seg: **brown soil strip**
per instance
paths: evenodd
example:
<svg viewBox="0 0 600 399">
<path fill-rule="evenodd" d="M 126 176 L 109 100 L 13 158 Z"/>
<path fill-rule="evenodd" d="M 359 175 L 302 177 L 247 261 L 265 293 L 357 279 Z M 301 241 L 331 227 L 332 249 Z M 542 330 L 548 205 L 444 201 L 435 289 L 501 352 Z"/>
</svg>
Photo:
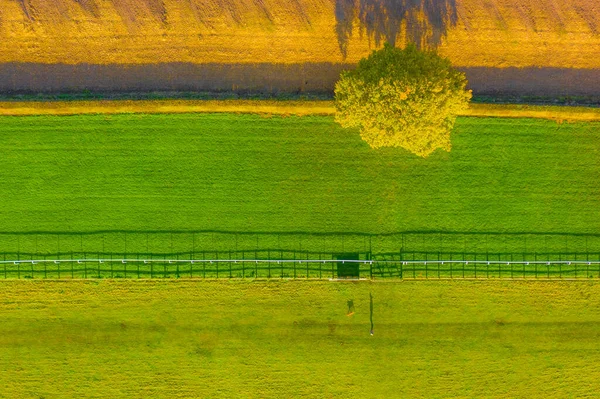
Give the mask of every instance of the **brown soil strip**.
<svg viewBox="0 0 600 399">
<path fill-rule="evenodd" d="M 341 70 L 354 68 L 354 64 L 328 63 L 284 64 L 259 63 L 255 64 L 206 64 L 174 63 L 131 65 L 103 65 L 81 64 L 77 65 L 24 63 L 0 63 L 0 93 L 64 93 L 88 90 L 96 92 L 203 91 L 221 91 L 275 93 L 308 93 L 332 92 Z M 461 68 L 466 74 L 474 94 L 554 96 L 586 96 L 600 94 L 600 69 L 534 68 L 497 68 L 476 67 Z"/>
</svg>

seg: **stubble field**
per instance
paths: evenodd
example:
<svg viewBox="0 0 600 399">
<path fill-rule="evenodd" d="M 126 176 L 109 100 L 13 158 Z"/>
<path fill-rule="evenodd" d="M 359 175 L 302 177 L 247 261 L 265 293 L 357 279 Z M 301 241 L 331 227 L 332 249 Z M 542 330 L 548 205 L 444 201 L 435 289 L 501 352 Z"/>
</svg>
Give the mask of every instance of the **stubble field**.
<svg viewBox="0 0 600 399">
<path fill-rule="evenodd" d="M 17 1 L 1 0 L 0 37 L 0 62 L 127 64 L 176 62 L 205 63 L 283 63 L 356 62 L 370 52 L 377 38 L 394 40 L 385 33 L 397 30 L 399 43 L 416 30 L 416 39 L 430 40 L 457 66 L 502 67 L 521 67 L 598 68 L 600 15 L 597 3 L 592 0 L 461 0 L 417 1 L 405 9 L 398 2 L 383 0 L 210 0 L 165 1 L 149 0 L 124 0 L 117 2 L 87 0 L 83 2 L 28 0 Z"/>
<path fill-rule="evenodd" d="M 6 92 L 152 91 L 247 90 L 268 92 L 331 91 L 341 69 L 350 68 L 386 40 L 400 45 L 412 41 L 434 48 L 467 74 L 474 90 L 479 93 L 547 96 L 566 95 L 595 95 L 598 91 L 600 39 L 600 8 L 595 0 L 427 0 L 400 2 L 393 0 L 158 0 L 82 1 L 60 0 L 0 0 L 0 90 Z"/>
</svg>

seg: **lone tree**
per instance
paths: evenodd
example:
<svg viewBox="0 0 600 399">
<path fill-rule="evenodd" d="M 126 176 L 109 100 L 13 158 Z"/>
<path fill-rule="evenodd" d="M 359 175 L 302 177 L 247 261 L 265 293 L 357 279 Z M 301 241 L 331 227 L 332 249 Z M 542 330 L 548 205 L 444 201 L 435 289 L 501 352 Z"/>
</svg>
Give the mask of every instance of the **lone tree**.
<svg viewBox="0 0 600 399">
<path fill-rule="evenodd" d="M 356 69 L 342 72 L 341 77 L 335 87 L 336 121 L 344 127 L 360 127 L 361 136 L 372 148 L 391 147 L 402 147 L 421 157 L 426 157 L 439 148 L 450 151 L 451 147 L 450 134 L 458 113 L 466 109 L 472 96 L 471 91 L 465 89 L 467 82 L 464 74 L 452 68 L 450 61 L 430 51 L 421 51 L 411 44 L 404 49 L 399 49 L 386 43 L 382 49 L 375 51 L 367 58 L 360 61 Z"/>
</svg>

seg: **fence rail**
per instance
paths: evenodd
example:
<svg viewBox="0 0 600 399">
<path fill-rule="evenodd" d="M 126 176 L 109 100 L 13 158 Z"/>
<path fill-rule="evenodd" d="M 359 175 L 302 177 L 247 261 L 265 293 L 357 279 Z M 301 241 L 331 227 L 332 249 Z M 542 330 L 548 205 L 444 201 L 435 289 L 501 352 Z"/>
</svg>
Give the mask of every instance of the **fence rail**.
<svg viewBox="0 0 600 399">
<path fill-rule="evenodd" d="M 600 260 L 465 260 L 421 260 L 377 259 L 367 254 L 361 259 L 235 259 L 214 259 L 128 258 L 109 257 L 58 259 L 0 260 L 0 278 L 10 279 L 33 278 L 67 279 L 72 278 L 259 278 L 302 279 L 420 279 L 507 278 L 586 279 L 595 278 L 600 279 Z"/>
</svg>

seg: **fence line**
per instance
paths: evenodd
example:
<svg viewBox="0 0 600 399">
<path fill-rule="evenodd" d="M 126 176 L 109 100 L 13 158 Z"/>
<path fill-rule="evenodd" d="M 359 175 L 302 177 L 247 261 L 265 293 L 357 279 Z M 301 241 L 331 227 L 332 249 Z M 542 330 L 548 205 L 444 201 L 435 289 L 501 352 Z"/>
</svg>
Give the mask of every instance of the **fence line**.
<svg viewBox="0 0 600 399">
<path fill-rule="evenodd" d="M 550 278 L 600 279 L 600 260 L 519 260 L 515 261 L 499 260 L 430 260 L 366 259 L 242 259 L 233 258 L 223 259 L 133 258 L 118 257 L 102 258 L 92 258 L 50 259 L 46 258 L 32 259 L 0 260 L 0 278 L 10 279 L 31 278 L 126 278 L 130 277 L 147 278 L 187 277 L 192 278 L 278 278 L 301 279 L 387 279 L 391 278 L 414 279 Z"/>
<path fill-rule="evenodd" d="M 27 264 L 50 263 L 67 263 L 71 262 L 80 263 L 100 262 L 98 263 L 112 262 L 129 263 L 129 262 L 156 263 L 240 263 L 256 262 L 261 263 L 354 263 L 362 264 L 385 263 L 395 264 L 400 263 L 405 265 L 412 264 L 439 264 L 443 265 L 452 263 L 469 265 L 467 264 L 523 264 L 527 265 L 534 264 L 545 264 L 550 265 L 565 264 L 569 265 L 574 264 L 600 264 L 600 261 L 567 260 L 555 261 L 513 261 L 491 260 L 487 261 L 479 260 L 408 260 L 401 261 L 395 260 L 367 260 L 345 259 L 324 259 L 320 260 L 314 259 L 250 259 L 246 258 L 242 259 L 170 259 L 150 258 L 146 259 L 130 258 L 103 258 L 94 259 L 87 258 L 83 259 L 35 259 L 27 260 L 23 259 L 17 260 L 0 260 L 0 264 Z"/>
</svg>

